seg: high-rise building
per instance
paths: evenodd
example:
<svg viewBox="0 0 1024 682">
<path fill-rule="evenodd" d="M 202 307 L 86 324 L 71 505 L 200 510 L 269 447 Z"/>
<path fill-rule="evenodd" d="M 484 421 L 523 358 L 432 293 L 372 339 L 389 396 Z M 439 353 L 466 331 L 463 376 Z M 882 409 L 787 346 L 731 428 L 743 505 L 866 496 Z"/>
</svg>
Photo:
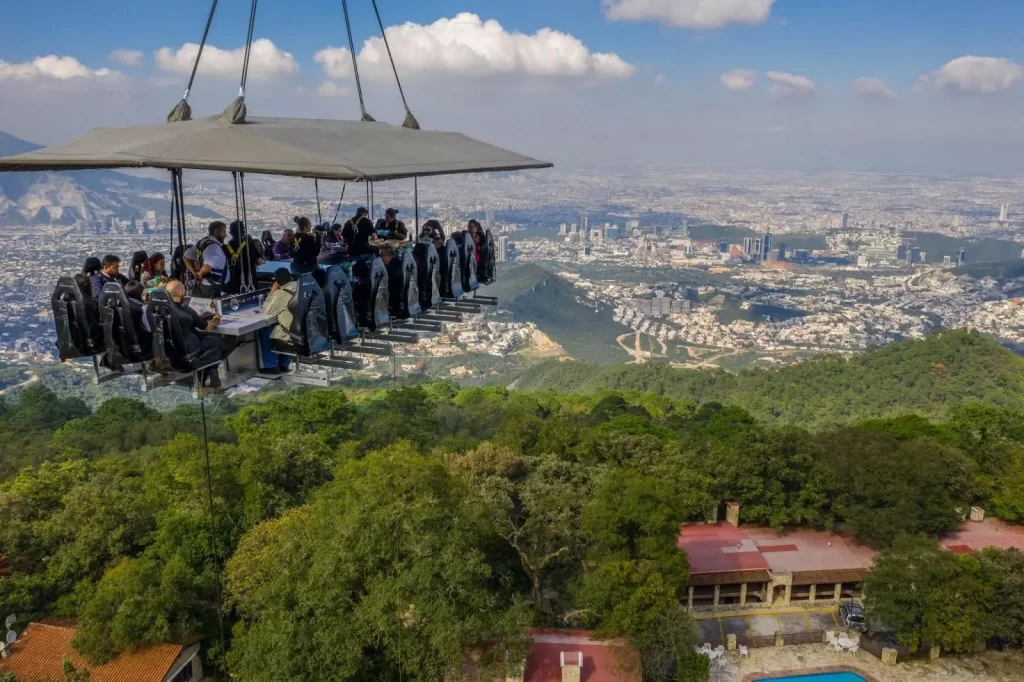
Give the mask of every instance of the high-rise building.
<svg viewBox="0 0 1024 682">
<path fill-rule="evenodd" d="M 897 248 L 897 261 L 906 261 L 907 259 L 908 247 L 904 244 L 900 244 Z"/>
<path fill-rule="evenodd" d="M 727 254 L 729 251 L 729 242 L 720 242 L 717 244 L 719 253 Z"/>
<path fill-rule="evenodd" d="M 963 266 L 966 261 L 966 253 L 964 249 L 960 249 L 957 256 L 957 267 Z"/>
<path fill-rule="evenodd" d="M 913 265 L 922 262 L 920 247 L 914 246 L 908 249 L 907 254 L 907 264 Z"/>
<path fill-rule="evenodd" d="M 581 218 L 581 224 L 582 232 L 585 236 L 588 233 L 589 229 L 588 215 L 583 215 Z"/>
<path fill-rule="evenodd" d="M 1008 204 L 1003 203 L 1000 207 L 1000 211 L 999 222 L 1008 222 Z"/>
<path fill-rule="evenodd" d="M 943 261 L 943 267 L 947 267 L 951 266 L 951 257 L 947 255 L 948 256 L 944 256 Z"/>
<path fill-rule="evenodd" d="M 784 243 L 779 243 L 777 251 L 777 260 L 781 261 L 785 261 L 786 259 L 787 245 Z"/>
<path fill-rule="evenodd" d="M 566 223 L 561 223 L 559 227 L 559 235 L 562 236 L 566 236 L 568 231 L 568 227 Z"/>
<path fill-rule="evenodd" d="M 626 229 L 631 233 L 640 229 L 640 223 L 638 219 L 631 219 L 626 221 Z"/>
<path fill-rule="evenodd" d="M 570 225 L 570 235 L 576 235 L 578 232 L 578 224 L 574 223 Z"/>
<path fill-rule="evenodd" d="M 849 225 L 849 215 L 846 211 L 842 215 L 842 229 L 844 230 L 848 229 Z"/>
<path fill-rule="evenodd" d="M 508 247 L 509 241 L 508 236 L 504 235 L 498 236 L 496 258 L 497 262 L 503 263 L 508 261 Z"/>
<path fill-rule="evenodd" d="M 764 262 L 768 260 L 772 249 L 772 241 L 773 237 L 771 232 L 767 232 L 762 235 L 761 242 L 761 247 L 759 251 L 760 257 L 760 261 Z"/>
<path fill-rule="evenodd" d="M 494 211 L 488 210 L 485 215 L 486 215 L 486 221 L 488 226 L 493 226 L 495 221 Z"/>
</svg>

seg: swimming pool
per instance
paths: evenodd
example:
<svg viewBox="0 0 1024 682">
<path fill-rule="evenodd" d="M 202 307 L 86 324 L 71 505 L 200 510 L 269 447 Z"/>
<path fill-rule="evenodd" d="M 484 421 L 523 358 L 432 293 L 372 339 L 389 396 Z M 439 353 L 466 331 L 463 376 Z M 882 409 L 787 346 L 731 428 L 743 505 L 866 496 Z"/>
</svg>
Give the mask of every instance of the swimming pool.
<svg viewBox="0 0 1024 682">
<path fill-rule="evenodd" d="M 754 682 L 865 682 L 864 678 L 859 675 L 852 672 L 843 672 L 825 673 L 779 678 L 759 678 Z"/>
</svg>

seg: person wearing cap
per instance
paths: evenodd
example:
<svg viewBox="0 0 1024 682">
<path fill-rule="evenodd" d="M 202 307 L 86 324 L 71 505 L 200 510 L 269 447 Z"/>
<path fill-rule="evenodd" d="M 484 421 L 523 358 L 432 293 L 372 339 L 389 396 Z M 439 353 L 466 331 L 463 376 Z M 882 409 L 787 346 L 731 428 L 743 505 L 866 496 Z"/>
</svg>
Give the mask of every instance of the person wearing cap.
<svg viewBox="0 0 1024 682">
<path fill-rule="evenodd" d="M 289 330 L 293 322 L 293 316 L 289 309 L 289 305 L 297 290 L 297 285 L 288 268 L 278 268 L 274 274 L 274 283 L 269 294 L 262 307 L 262 314 L 276 316 L 278 324 L 260 330 L 259 335 L 263 373 L 272 375 L 289 371 L 291 358 L 273 351 L 271 341 L 276 340 L 287 342 L 291 341 Z"/>
<path fill-rule="evenodd" d="M 378 220 L 376 227 L 376 231 L 381 238 L 404 241 L 408 240 L 408 232 L 404 223 L 397 219 L 398 210 L 394 208 L 388 208 L 385 212 L 385 218 Z"/>
</svg>

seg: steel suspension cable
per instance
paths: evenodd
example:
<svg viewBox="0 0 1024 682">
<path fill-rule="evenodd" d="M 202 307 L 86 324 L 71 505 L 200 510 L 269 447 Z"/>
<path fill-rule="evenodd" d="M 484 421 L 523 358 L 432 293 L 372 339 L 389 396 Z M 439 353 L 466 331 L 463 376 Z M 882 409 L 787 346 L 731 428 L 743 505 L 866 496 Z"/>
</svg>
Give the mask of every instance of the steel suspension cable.
<svg viewBox="0 0 1024 682">
<path fill-rule="evenodd" d="M 191 109 L 187 101 L 195 79 L 197 71 L 213 20 L 217 6 L 219 0 L 213 0 L 211 6 L 205 26 L 197 54 L 192 69 L 188 83 L 182 98 L 172 111 L 167 118 L 168 123 L 191 120 Z"/>
<path fill-rule="evenodd" d="M 249 247 L 248 239 L 247 211 L 244 182 L 244 173 L 239 171 L 239 186 L 240 190 L 242 223 L 240 231 L 240 249 L 243 243 L 245 246 L 245 261 L 243 265 L 242 285 L 241 290 L 244 293 L 252 293 L 255 289 L 255 284 L 252 278 L 252 251 Z"/>
<path fill-rule="evenodd" d="M 256 13 L 258 0 L 252 0 L 247 36 L 239 93 L 239 97 L 244 98 L 252 44 L 253 40 Z"/>
<path fill-rule="evenodd" d="M 336 210 L 332 224 L 336 222 L 341 209 L 343 200 L 345 195 L 345 191 L 347 186 L 347 182 L 343 183 L 343 187 Z"/>
<path fill-rule="evenodd" d="M 209 510 L 210 530 L 209 544 L 214 566 L 217 614 L 222 655 L 226 673 L 226 639 L 223 618 L 221 571 L 219 555 L 217 550 L 216 535 L 217 528 L 214 504 L 209 445 L 205 404 L 205 397 L 200 396 L 205 459 L 205 468 Z"/>
<path fill-rule="evenodd" d="M 383 24 L 376 0 L 371 0 L 376 17 L 391 65 L 396 81 L 399 92 L 406 112 L 406 116 L 402 127 L 419 130 L 420 126 L 418 122 L 408 106 L 404 91 L 397 70 Z"/>
<path fill-rule="evenodd" d="M 353 36 L 347 3 L 347 0 L 342 0 L 342 5 L 346 27 L 347 35 L 353 67 L 354 76 L 357 88 L 358 97 L 361 111 L 361 119 L 364 121 L 376 121 L 366 110 L 362 88 L 358 68 Z"/>
</svg>

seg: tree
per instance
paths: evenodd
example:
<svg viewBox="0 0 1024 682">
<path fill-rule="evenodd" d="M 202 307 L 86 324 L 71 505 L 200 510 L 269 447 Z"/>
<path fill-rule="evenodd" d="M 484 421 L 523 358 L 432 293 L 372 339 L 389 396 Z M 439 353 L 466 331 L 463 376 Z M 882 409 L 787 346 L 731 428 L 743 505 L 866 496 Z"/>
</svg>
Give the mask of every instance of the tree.
<svg viewBox="0 0 1024 682">
<path fill-rule="evenodd" d="M 91 410 L 78 398 L 59 399 L 50 389 L 36 383 L 22 391 L 18 402 L 10 412 L 8 420 L 13 429 L 23 432 L 53 432 L 71 420 L 88 416 Z"/>
<path fill-rule="evenodd" d="M 557 565 L 573 565 L 581 559 L 583 541 L 580 530 L 583 506 L 592 488 L 592 478 L 586 468 L 579 464 L 562 460 L 554 455 L 530 456 L 519 455 L 507 448 L 486 443 L 475 450 L 456 459 L 451 466 L 453 473 L 467 480 L 483 501 L 496 531 L 515 551 L 530 582 L 533 603 L 537 613 L 547 613 L 545 591 L 548 586 L 547 576 L 551 568 Z"/>
<path fill-rule="evenodd" d="M 0 671 L 0 682 L 19 682 L 15 675 L 10 671 Z"/>
<path fill-rule="evenodd" d="M 993 634 L 1002 640 L 1019 646 L 1024 643 L 1024 553 L 1016 549 L 1003 550 L 994 548 L 986 548 L 977 553 L 977 557 L 984 567 L 994 578 L 996 589 L 994 600 L 996 606 L 990 613 L 991 622 L 990 627 Z"/>
<path fill-rule="evenodd" d="M 197 610 L 208 610 L 213 598 L 209 576 L 197 576 L 179 556 L 163 564 L 150 556 L 137 559 L 124 559 L 105 574 L 81 609 L 78 628 L 74 643 L 75 647 L 93 663 L 107 662 L 127 649 L 138 644 L 166 642 L 186 638 L 199 632 L 201 628 Z"/>
<path fill-rule="evenodd" d="M 969 555 L 956 555 L 943 550 L 930 538 L 903 536 L 894 543 L 892 548 L 879 554 L 865 584 L 865 602 L 868 612 L 895 630 L 899 642 L 915 651 L 924 642 L 955 652 L 967 652 L 993 633 L 991 615 L 996 606 L 997 577 L 977 558 Z"/>
<path fill-rule="evenodd" d="M 976 497 L 975 484 L 976 465 L 957 449 L 942 445 L 928 437 L 902 442 L 890 436 L 863 430 L 843 430 L 821 435 L 818 440 L 823 466 L 826 495 L 833 499 L 833 511 L 856 536 L 877 547 L 885 547 L 899 534 L 925 533 L 933 536 L 958 527 L 960 519 L 956 509 L 965 507 Z"/>
<path fill-rule="evenodd" d="M 90 671 L 85 668 L 77 669 L 71 661 L 65 658 L 62 663 L 62 682 L 90 682 Z"/>
<path fill-rule="evenodd" d="M 357 420 L 357 410 L 342 390 L 301 391 L 297 396 L 275 396 L 260 404 L 244 408 L 234 417 L 229 420 L 229 424 L 239 437 L 249 443 L 307 435 L 317 437 L 329 448 L 334 448 L 353 435 Z"/>
<path fill-rule="evenodd" d="M 1024 449 L 1018 449 L 1013 451 L 1005 468 L 995 479 L 992 496 L 993 510 L 996 515 L 1009 521 L 1024 522 Z"/>
<path fill-rule="evenodd" d="M 245 537 L 226 568 L 228 597 L 239 616 L 230 657 L 233 671 L 246 680 L 317 679 L 332 682 L 342 680 L 438 680 L 461 669 L 471 647 L 497 641 L 517 644 L 528 616 L 479 547 L 488 546 L 490 531 L 473 496 L 436 461 L 418 454 L 407 444 L 347 461 L 307 507 L 255 528 Z"/>
</svg>

